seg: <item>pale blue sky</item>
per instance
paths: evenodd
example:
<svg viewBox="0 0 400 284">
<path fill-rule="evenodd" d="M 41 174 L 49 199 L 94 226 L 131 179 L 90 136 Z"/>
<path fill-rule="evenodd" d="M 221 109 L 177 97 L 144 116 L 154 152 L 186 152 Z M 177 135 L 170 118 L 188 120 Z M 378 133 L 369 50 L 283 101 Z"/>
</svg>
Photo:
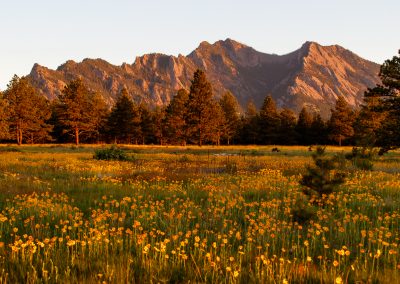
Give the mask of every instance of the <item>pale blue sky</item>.
<svg viewBox="0 0 400 284">
<path fill-rule="evenodd" d="M 259 0 L 205 0 L 201 1 L 179 0 L 146 0 L 140 1 L 112 0 L 0 0 L 0 89 L 3 91 L 14 73 L 21 76 L 29 73 L 35 62 L 53 69 L 69 59 L 80 61 L 85 58 L 102 58 L 114 64 L 119 65 L 124 62 L 133 63 L 136 56 L 152 52 L 158 52 L 175 55 L 190 53 L 201 41 L 206 40 L 212 43 L 220 39 L 231 38 L 251 46 L 260 51 L 268 53 L 285 54 L 298 48 L 306 41 L 315 41 L 323 45 L 338 44 L 349 49 L 367 59 L 380 63 L 396 54 L 400 46 L 400 1 L 396 0 L 281 0 L 277 1 Z"/>
</svg>

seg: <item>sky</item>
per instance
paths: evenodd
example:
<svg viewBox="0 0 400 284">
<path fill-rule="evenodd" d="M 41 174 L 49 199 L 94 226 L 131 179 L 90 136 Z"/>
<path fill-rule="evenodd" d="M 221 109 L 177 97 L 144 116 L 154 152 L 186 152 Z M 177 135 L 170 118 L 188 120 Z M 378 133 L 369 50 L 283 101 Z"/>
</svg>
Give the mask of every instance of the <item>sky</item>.
<svg viewBox="0 0 400 284">
<path fill-rule="evenodd" d="M 34 63 L 54 69 L 69 59 L 79 62 L 86 58 L 102 58 L 115 65 L 120 65 L 124 62 L 133 63 L 136 56 L 154 52 L 176 55 L 180 54 L 187 55 L 203 41 L 213 42 L 230 38 L 250 46 L 264 53 L 286 54 L 297 49 L 306 41 L 314 41 L 324 45 L 338 44 L 354 52 L 364 58 L 380 64 L 397 54 L 400 47 L 399 25 L 400 0 L 279 0 L 274 1 L 264 0 L 141 0 L 63 0 L 0 0 L 0 90 L 4 90 L 14 73 L 20 76 L 28 75 Z"/>
</svg>

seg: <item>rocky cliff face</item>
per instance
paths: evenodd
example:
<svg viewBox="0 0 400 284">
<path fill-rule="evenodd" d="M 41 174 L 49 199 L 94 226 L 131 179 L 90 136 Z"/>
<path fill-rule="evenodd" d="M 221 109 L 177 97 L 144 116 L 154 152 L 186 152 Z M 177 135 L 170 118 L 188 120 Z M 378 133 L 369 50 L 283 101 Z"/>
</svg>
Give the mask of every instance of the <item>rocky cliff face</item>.
<svg viewBox="0 0 400 284">
<path fill-rule="evenodd" d="M 338 96 L 343 96 L 354 107 L 360 106 L 365 88 L 375 85 L 379 80 L 378 75 L 379 65 L 361 58 L 355 54 L 339 46 L 322 46 L 313 42 L 307 42 L 299 49 L 289 54 L 280 56 L 261 53 L 246 45 L 229 39 L 211 44 L 203 41 L 199 47 L 187 56 L 171 56 L 160 54 L 148 54 L 137 58 L 133 64 L 122 64 L 122 66 L 115 66 L 101 59 L 86 59 L 79 63 L 68 61 L 55 70 L 50 70 L 35 63 L 29 76 L 37 90 L 50 99 L 56 98 L 67 82 L 80 76 L 90 89 L 100 92 L 111 105 L 121 88 L 125 87 L 136 101 L 144 101 L 152 105 L 166 105 L 179 88 L 189 88 L 194 71 L 198 68 L 205 70 L 217 97 L 227 90 L 232 91 L 243 107 L 250 99 L 260 106 L 266 95 L 272 95 L 280 107 L 288 107 L 298 112 L 304 105 L 321 111 L 322 115 L 327 117 Z"/>
</svg>

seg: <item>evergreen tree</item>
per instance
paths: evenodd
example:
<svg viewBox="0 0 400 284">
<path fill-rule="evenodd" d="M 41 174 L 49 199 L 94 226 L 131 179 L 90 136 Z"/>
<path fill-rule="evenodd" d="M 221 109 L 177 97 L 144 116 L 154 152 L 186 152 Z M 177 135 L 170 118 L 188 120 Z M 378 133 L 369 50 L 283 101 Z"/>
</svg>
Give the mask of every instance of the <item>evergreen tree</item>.
<svg viewBox="0 0 400 284">
<path fill-rule="evenodd" d="M 53 139 L 50 134 L 54 127 L 48 122 L 51 116 L 51 112 L 50 103 L 45 97 L 38 95 L 32 96 L 32 103 L 35 107 L 31 109 L 32 116 L 36 119 L 30 123 L 25 132 L 27 138 L 27 142 L 32 144 L 37 143 L 43 143 L 48 141 L 52 141 Z"/>
<path fill-rule="evenodd" d="M 107 120 L 109 115 L 109 109 L 103 97 L 99 93 L 94 93 L 91 97 L 91 112 L 93 128 L 93 132 L 88 132 L 88 138 L 91 138 L 92 141 L 99 143 L 106 131 Z"/>
<path fill-rule="evenodd" d="M 140 118 L 140 128 L 139 137 L 140 143 L 144 145 L 152 141 L 153 131 L 153 119 L 151 111 L 148 105 L 143 102 L 141 102 L 138 107 Z"/>
<path fill-rule="evenodd" d="M 152 138 L 154 142 L 160 145 L 164 145 L 164 138 L 165 140 L 164 133 L 165 112 L 166 114 L 165 108 L 156 107 L 154 111 L 151 113 L 152 125 Z"/>
<path fill-rule="evenodd" d="M 280 118 L 276 107 L 275 102 L 269 94 L 264 100 L 263 104 L 260 110 L 259 116 L 260 128 L 260 133 L 261 143 L 269 145 L 277 142 L 278 133 L 280 126 Z"/>
<path fill-rule="evenodd" d="M 140 115 L 138 110 L 134 104 L 126 89 L 124 87 L 121 91 L 114 106 L 113 107 L 109 116 L 107 126 L 109 134 L 116 143 L 132 143 L 133 138 L 137 144 L 138 139 L 138 135 L 140 135 Z"/>
<path fill-rule="evenodd" d="M 247 105 L 244 117 L 242 117 L 241 126 L 239 136 L 242 144 L 254 144 L 259 143 L 260 140 L 259 135 L 260 130 L 259 125 L 259 115 L 256 107 L 253 101 L 251 100 L 250 100 Z"/>
<path fill-rule="evenodd" d="M 10 138 L 9 127 L 8 123 L 9 115 L 7 109 L 7 101 L 4 99 L 3 94 L 4 93 L 0 92 L 0 139 L 8 139 Z"/>
<path fill-rule="evenodd" d="M 298 141 L 300 145 L 310 145 L 314 143 L 311 136 L 311 129 L 313 121 L 313 117 L 311 113 L 308 111 L 306 107 L 303 107 L 300 112 L 299 115 L 297 123 L 296 128 L 295 128 L 298 135 Z"/>
<path fill-rule="evenodd" d="M 94 93 L 90 92 L 86 86 L 80 78 L 73 80 L 66 85 L 59 97 L 59 102 L 57 106 L 57 114 L 59 121 L 64 128 L 64 132 L 70 133 L 75 139 L 75 143 L 77 146 L 80 142 L 80 135 L 86 135 L 89 137 L 96 132 L 96 126 L 97 118 L 93 116 L 92 112 L 95 107 L 94 104 L 95 100 L 93 99 L 95 95 Z"/>
<path fill-rule="evenodd" d="M 381 107 L 382 103 L 380 98 L 374 97 L 364 97 L 364 103 L 361 109 L 356 118 L 353 127 L 355 132 L 354 137 L 356 144 L 360 146 L 369 147 L 379 144 L 379 140 L 380 129 L 385 118 L 386 114 L 383 112 Z"/>
<path fill-rule="evenodd" d="M 168 105 L 165 112 L 164 126 L 165 136 L 169 143 L 175 144 L 186 145 L 187 138 L 188 138 L 186 129 L 187 130 L 185 118 L 186 112 L 186 104 L 189 98 L 189 94 L 185 89 L 180 89 L 177 93 L 172 99 Z"/>
<path fill-rule="evenodd" d="M 206 133 L 207 133 L 206 139 L 207 139 L 213 143 L 218 146 L 221 144 L 221 139 L 226 132 L 226 126 L 227 124 L 226 119 L 224 115 L 224 112 L 221 106 L 217 101 L 213 100 L 211 103 L 210 110 L 212 114 L 212 115 L 209 122 Z"/>
<path fill-rule="evenodd" d="M 37 94 L 26 77 L 19 78 L 18 76 L 14 75 L 8 86 L 7 90 L 4 93 L 4 99 L 6 100 L 5 109 L 7 114 L 9 129 L 16 134 L 17 145 L 21 145 L 23 142 L 23 135 L 29 132 L 31 139 L 34 133 L 38 134 L 42 137 L 47 135 L 51 128 L 45 121 L 50 117 L 50 112 L 47 100 L 43 97 Z"/>
<path fill-rule="evenodd" d="M 332 140 L 336 142 L 341 146 L 343 141 L 348 138 L 352 137 L 354 133 L 353 127 L 352 126 L 354 122 L 354 113 L 348 104 L 342 96 L 339 96 L 336 102 L 335 109 L 331 109 L 331 116 L 329 122 L 329 135 Z"/>
<path fill-rule="evenodd" d="M 231 92 L 226 92 L 219 101 L 219 105 L 220 105 L 223 112 L 225 122 L 223 126 L 223 139 L 227 141 L 228 146 L 237 133 L 239 126 L 240 122 L 239 105 L 236 99 Z"/>
<path fill-rule="evenodd" d="M 399 56 L 395 56 L 391 59 L 385 61 L 381 66 L 379 74 L 382 84 L 378 84 L 376 87 L 369 89 L 365 94 L 365 98 L 372 98 L 381 99 L 376 101 L 379 103 L 379 108 L 375 108 L 375 109 L 385 113 L 384 118 L 380 121 L 382 122 L 377 133 L 377 144 L 381 147 L 380 154 L 384 153 L 392 149 L 400 147 L 400 49 L 399 51 Z M 374 119 L 373 123 L 377 123 Z"/>
<path fill-rule="evenodd" d="M 194 74 L 193 80 L 191 82 L 190 93 L 186 105 L 185 105 L 187 110 L 185 118 L 188 133 L 200 147 L 205 142 L 206 138 L 210 136 L 213 129 L 211 124 L 213 116 L 213 104 L 214 102 L 211 84 L 207 81 L 205 73 L 201 70 L 198 69 Z"/>
<path fill-rule="evenodd" d="M 323 145 L 327 143 L 327 126 L 325 122 L 319 113 L 315 113 L 313 117 L 311 126 L 310 131 L 310 138 L 311 144 L 314 144 Z"/>
<path fill-rule="evenodd" d="M 297 140 L 297 134 L 295 130 L 296 124 L 296 116 L 294 112 L 292 110 L 285 108 L 279 113 L 281 123 L 280 124 L 279 135 L 279 139 L 278 137 L 279 144 L 288 145 L 292 145 L 296 144 Z"/>
</svg>

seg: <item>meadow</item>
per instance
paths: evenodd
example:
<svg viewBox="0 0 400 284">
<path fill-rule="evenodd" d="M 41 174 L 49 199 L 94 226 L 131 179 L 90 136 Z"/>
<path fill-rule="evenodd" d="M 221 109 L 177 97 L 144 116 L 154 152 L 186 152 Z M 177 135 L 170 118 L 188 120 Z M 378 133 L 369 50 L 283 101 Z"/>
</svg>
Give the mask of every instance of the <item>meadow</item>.
<svg viewBox="0 0 400 284">
<path fill-rule="evenodd" d="M 327 205 L 318 207 L 314 217 L 304 225 L 293 221 L 293 212 L 298 200 L 305 200 L 299 182 L 312 160 L 308 147 L 279 147 L 280 152 L 271 152 L 272 146 L 258 147 L 183 147 L 127 146 L 122 147 L 130 157 L 131 161 L 104 161 L 92 159 L 94 151 L 102 146 L 74 146 L 52 145 L 15 147 L 3 145 L 0 149 L 0 283 L 253 283 L 400 283 L 399 231 L 400 222 L 400 152 L 392 152 L 376 159 L 372 171 L 360 170 L 350 164 L 346 165 L 347 181 L 329 196 Z M 327 147 L 328 154 L 350 152 L 351 148 Z"/>
</svg>

